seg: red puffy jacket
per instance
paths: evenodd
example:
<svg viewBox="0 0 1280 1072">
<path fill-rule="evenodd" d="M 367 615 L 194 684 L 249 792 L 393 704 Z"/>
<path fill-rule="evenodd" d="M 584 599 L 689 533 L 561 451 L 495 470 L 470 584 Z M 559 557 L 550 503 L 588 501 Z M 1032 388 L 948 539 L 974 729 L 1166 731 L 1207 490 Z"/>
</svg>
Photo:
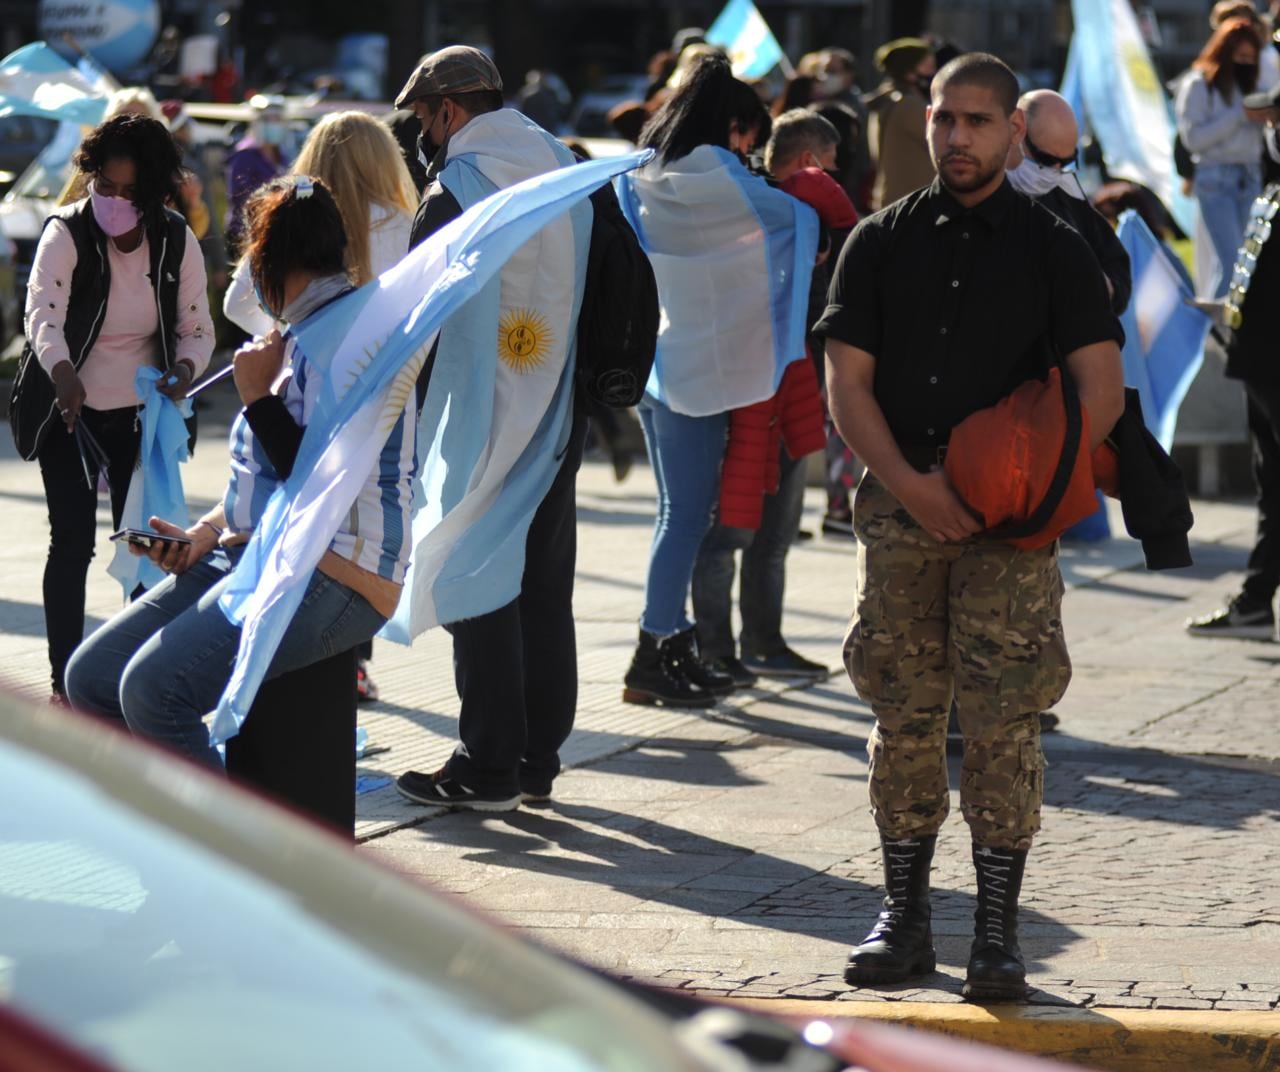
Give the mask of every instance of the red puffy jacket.
<svg viewBox="0 0 1280 1072">
<path fill-rule="evenodd" d="M 728 526 L 755 530 L 760 526 L 765 495 L 776 492 L 779 482 L 779 449 L 783 445 L 794 460 L 825 448 L 826 441 L 823 406 L 813 362 L 807 358 L 788 364 L 776 395 L 769 400 L 731 411 L 728 440 L 722 469 L 720 499 L 720 523 Z"/>
</svg>

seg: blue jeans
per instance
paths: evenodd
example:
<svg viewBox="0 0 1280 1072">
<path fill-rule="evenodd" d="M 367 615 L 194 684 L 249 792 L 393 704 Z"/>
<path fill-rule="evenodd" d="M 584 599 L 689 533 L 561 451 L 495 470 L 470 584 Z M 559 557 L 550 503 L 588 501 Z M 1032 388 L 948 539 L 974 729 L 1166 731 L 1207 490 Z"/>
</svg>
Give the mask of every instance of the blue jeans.
<svg viewBox="0 0 1280 1072">
<path fill-rule="evenodd" d="M 1212 284 L 1211 297 L 1222 297 L 1227 293 L 1232 269 L 1248 223 L 1251 205 L 1262 191 L 1261 164 L 1202 164 L 1197 166 L 1193 188 L 1204 226 L 1213 248 L 1217 269 L 1212 279 L 1204 281 Z"/>
<path fill-rule="evenodd" d="M 685 609 L 695 561 L 701 544 L 712 523 L 717 500 L 728 425 L 727 413 L 692 418 L 675 412 L 647 394 L 637 406 L 658 491 L 657 516 L 645 590 L 645 604 L 640 623 L 643 630 L 660 637 L 670 636 L 693 627 Z"/>
<path fill-rule="evenodd" d="M 76 650 L 67 668 L 67 692 L 74 707 L 106 718 L 123 719 L 134 733 L 153 740 L 201 764 L 221 770 L 223 761 L 210 741 L 204 717 L 214 709 L 232 673 L 242 630 L 230 623 L 217 605 L 241 551 L 230 551 L 215 550 L 182 575 L 171 576 L 103 625 Z M 346 586 L 316 571 L 268 669 L 268 679 L 312 664 L 372 638 L 386 621 L 363 597 Z"/>
<path fill-rule="evenodd" d="M 734 657 L 737 652 L 731 622 L 731 594 L 735 571 L 735 551 L 742 550 L 739 603 L 742 622 L 741 651 L 744 656 L 768 656 L 780 653 L 786 646 L 781 630 L 785 587 L 786 558 L 798 531 L 802 513 L 806 471 L 805 458 L 794 460 L 781 448 L 779 485 L 776 493 L 765 496 L 760 527 L 755 531 L 716 524 L 704 538 L 692 578 L 692 597 L 701 654 L 708 659 Z"/>
</svg>

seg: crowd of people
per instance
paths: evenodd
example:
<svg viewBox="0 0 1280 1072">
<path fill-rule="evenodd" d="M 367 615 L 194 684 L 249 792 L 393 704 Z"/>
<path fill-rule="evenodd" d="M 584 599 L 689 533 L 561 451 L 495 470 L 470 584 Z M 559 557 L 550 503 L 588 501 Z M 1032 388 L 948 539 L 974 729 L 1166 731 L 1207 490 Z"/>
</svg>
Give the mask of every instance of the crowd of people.
<svg viewBox="0 0 1280 1072">
<path fill-rule="evenodd" d="M 787 554 L 800 535 L 807 457 L 821 453 L 827 478 L 826 536 L 856 541 L 855 604 L 844 646 L 844 668 L 875 716 L 868 785 L 884 858 L 885 909 L 845 969 L 852 986 L 899 982 L 934 968 L 928 888 L 933 847 L 949 806 L 944 742 L 953 711 L 965 743 L 959 800 L 972 837 L 979 907 L 964 993 L 978 1002 L 1021 997 L 1026 974 L 1017 939 L 1018 897 L 1044 794 L 1041 716 L 1063 696 L 1071 674 L 1062 622 L 1056 528 L 999 512 L 959 497 L 964 471 L 1000 469 L 1007 458 L 950 450 L 1031 387 L 1075 413 L 1082 457 L 1098 452 L 1125 417 L 1119 319 L 1133 289 L 1126 252 L 1086 198 L 1073 169 L 1079 135 L 1069 104 L 1047 89 L 1020 96 L 1018 79 L 1000 59 L 911 37 L 876 51 L 885 84 L 866 96 L 854 84 L 854 57 L 835 47 L 804 58 L 777 101 L 734 76 L 728 58 L 691 30 L 654 62 L 649 99 L 616 108 L 612 121 L 652 158 L 616 182 L 616 206 L 649 265 L 661 313 L 652 369 L 638 412 L 657 488 L 656 523 L 624 702 L 703 709 L 763 676 L 818 681 L 830 672 L 791 649 L 783 634 Z M 214 770 L 223 764 L 204 723 L 233 673 L 240 631 L 217 605 L 270 499 L 290 474 L 323 384 L 296 332 L 312 317 L 396 263 L 491 193 L 577 162 L 572 149 L 505 102 L 503 78 L 484 52 L 457 45 L 424 57 L 397 97 L 394 124 L 350 111 L 327 116 L 289 159 L 269 101 L 230 159 L 226 315 L 252 337 L 232 360 L 241 407 L 230 430 L 227 487 L 218 504 L 190 527 L 151 517 L 152 539 L 130 546 L 168 575 L 85 640 L 82 635 L 98 476 L 106 475 L 118 527 L 137 450 L 142 369 L 160 366 L 162 395 L 177 401 L 208 366 L 214 345 L 205 285 L 220 256 L 201 245 L 200 182 L 185 167 L 181 109 L 121 108 L 88 136 L 77 158 L 81 193 L 51 217 L 38 248 L 27 304 L 28 338 L 56 393 L 37 451 L 54 530 L 44 584 L 55 700 L 114 722 Z M 266 676 L 275 680 L 369 643 L 400 603 L 411 555 L 415 480 L 436 461 L 423 455 L 433 399 L 452 388 L 432 370 L 486 361 L 526 393 L 512 466 L 533 490 L 519 531 L 520 595 L 486 614 L 440 617 L 452 637 L 460 709 L 458 746 L 442 768 L 401 774 L 399 793 L 427 807 L 499 812 L 550 799 L 576 711 L 578 674 L 573 604 L 577 478 L 591 413 L 573 375 L 599 204 L 581 201 L 515 254 L 483 292 L 447 320 L 368 477 L 315 572 Z M 1221 264 L 1233 261 L 1251 211 L 1263 129 L 1244 126 L 1261 41 L 1247 20 L 1226 17 L 1180 95 L 1180 127 Z M 1226 278 L 1238 321 L 1259 292 Z M 742 632 L 734 636 L 730 600 L 737 571 Z M 539 81 L 521 95 L 546 107 L 549 89 Z M 1273 391 L 1255 400 L 1260 422 L 1273 414 Z M 1069 432 L 1039 464 L 1054 469 Z"/>
</svg>

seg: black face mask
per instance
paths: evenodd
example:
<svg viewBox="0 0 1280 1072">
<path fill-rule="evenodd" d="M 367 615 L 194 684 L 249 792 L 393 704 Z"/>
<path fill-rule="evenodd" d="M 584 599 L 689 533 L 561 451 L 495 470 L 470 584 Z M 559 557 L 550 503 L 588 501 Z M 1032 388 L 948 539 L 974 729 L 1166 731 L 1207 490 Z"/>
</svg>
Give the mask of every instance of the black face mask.
<svg viewBox="0 0 1280 1072">
<path fill-rule="evenodd" d="M 417 140 L 417 154 L 419 161 L 424 168 L 428 168 L 439 150 L 439 146 L 429 139 L 425 133 L 419 133 Z"/>
<path fill-rule="evenodd" d="M 1258 64 L 1234 63 L 1233 67 L 1237 85 L 1245 91 L 1250 92 L 1256 87 L 1259 69 Z"/>
</svg>

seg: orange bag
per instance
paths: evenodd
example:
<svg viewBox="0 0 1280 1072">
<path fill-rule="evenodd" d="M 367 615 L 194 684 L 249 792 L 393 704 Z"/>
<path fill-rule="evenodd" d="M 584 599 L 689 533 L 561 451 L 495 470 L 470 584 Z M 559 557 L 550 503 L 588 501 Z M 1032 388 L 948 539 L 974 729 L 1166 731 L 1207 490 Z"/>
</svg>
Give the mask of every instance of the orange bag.
<svg viewBox="0 0 1280 1072">
<path fill-rule="evenodd" d="M 1119 481 L 1114 451 L 1105 444 L 1090 456 L 1090 425 L 1088 411 L 1081 405 L 1073 382 L 1058 368 L 1053 368 L 1045 381 L 1028 381 L 994 406 L 970 415 L 952 431 L 943 468 L 960 498 L 983 520 L 988 535 L 1028 550 L 1046 547 L 1070 527 L 1096 511 L 1096 486 L 1113 495 Z"/>
</svg>

